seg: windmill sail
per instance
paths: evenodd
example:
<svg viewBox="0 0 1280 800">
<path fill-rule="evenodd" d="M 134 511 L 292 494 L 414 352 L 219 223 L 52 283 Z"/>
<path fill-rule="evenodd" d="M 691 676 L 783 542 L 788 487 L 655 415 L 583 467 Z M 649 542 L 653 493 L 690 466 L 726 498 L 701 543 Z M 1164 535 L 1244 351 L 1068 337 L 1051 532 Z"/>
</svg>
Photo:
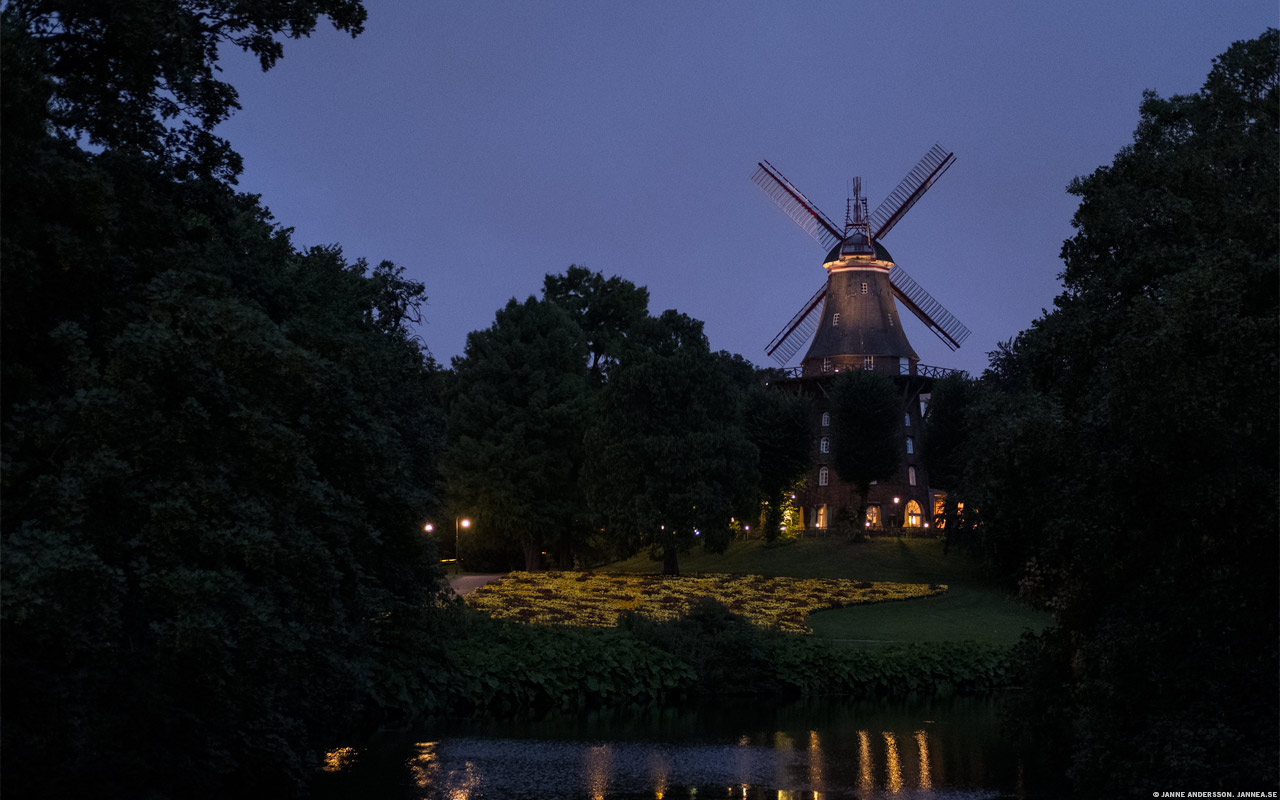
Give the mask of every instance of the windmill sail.
<svg viewBox="0 0 1280 800">
<path fill-rule="evenodd" d="M 955 161 L 955 155 L 936 143 L 871 215 L 871 228 L 873 237 L 877 239 L 884 237 L 936 181 Z"/>
<path fill-rule="evenodd" d="M 819 324 L 820 312 L 827 289 L 826 283 L 818 290 L 792 319 L 766 347 L 766 353 L 781 365 L 785 365 L 795 353 L 812 335 Z"/>
<path fill-rule="evenodd" d="M 900 266 L 896 265 L 889 271 L 895 297 L 909 310 L 914 314 L 952 350 L 958 349 L 971 332 L 966 327 L 917 283 Z"/>
<path fill-rule="evenodd" d="M 758 169 L 752 174 L 752 180 L 772 199 L 775 204 L 825 249 L 829 250 L 843 239 L 843 232 L 767 161 L 758 162 Z"/>
</svg>

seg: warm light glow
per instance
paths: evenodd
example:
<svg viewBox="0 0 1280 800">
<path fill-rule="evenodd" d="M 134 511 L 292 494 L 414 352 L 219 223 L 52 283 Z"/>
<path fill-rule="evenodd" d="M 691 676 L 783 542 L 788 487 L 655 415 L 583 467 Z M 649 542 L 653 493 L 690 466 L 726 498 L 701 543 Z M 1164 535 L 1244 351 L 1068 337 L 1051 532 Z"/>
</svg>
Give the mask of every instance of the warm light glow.
<svg viewBox="0 0 1280 800">
<path fill-rule="evenodd" d="M 655 800 L 663 800 L 668 787 L 669 773 L 669 765 L 664 759 L 655 756 L 651 762 L 651 767 L 653 771 L 653 777 Z"/>
<path fill-rule="evenodd" d="M 862 791 L 869 794 L 874 788 L 874 780 L 870 748 L 869 733 L 861 729 L 858 733 L 859 743 L 859 784 Z"/>
<path fill-rule="evenodd" d="M 416 784 L 421 788 L 430 788 L 439 771 L 439 765 L 436 753 L 437 742 L 416 743 L 413 748 L 418 752 L 409 762 L 410 771 Z"/>
<path fill-rule="evenodd" d="M 449 777 L 453 784 L 448 787 L 448 800 L 470 800 L 472 793 L 479 785 L 479 777 L 476 773 L 473 762 L 467 761 L 464 765 L 462 776 L 458 776 L 455 772 L 451 771 Z"/>
<path fill-rule="evenodd" d="M 886 745 L 886 755 L 887 787 L 891 793 L 898 793 L 903 786 L 901 766 L 894 733 L 890 732 L 882 732 Z"/>
<path fill-rule="evenodd" d="M 929 527 L 929 523 L 926 522 L 922 524 L 924 528 L 928 528 Z"/>
<path fill-rule="evenodd" d="M 587 788 L 592 800 L 604 800 L 607 792 L 611 768 L 611 749 L 607 744 L 588 749 L 586 760 L 586 768 Z"/>
<path fill-rule="evenodd" d="M 356 749 L 349 747 L 343 747 L 332 750 L 325 754 L 323 769 L 324 772 L 339 772 L 349 767 L 354 763 L 357 753 Z"/>
<path fill-rule="evenodd" d="M 471 525 L 471 519 L 463 518 L 460 523 L 462 528 L 469 528 Z"/>
<path fill-rule="evenodd" d="M 424 526 L 424 531 L 430 533 L 434 531 L 434 525 L 431 523 L 426 523 Z"/>
<path fill-rule="evenodd" d="M 809 782 L 813 790 L 813 800 L 821 800 L 821 793 L 824 789 L 824 769 L 822 748 L 819 736 L 816 731 L 810 731 L 808 751 Z"/>
<path fill-rule="evenodd" d="M 919 752 L 920 772 L 920 788 L 925 790 L 932 789 L 931 780 L 927 734 L 924 730 L 915 731 L 915 738 L 917 742 Z"/>
<path fill-rule="evenodd" d="M 898 504 L 900 502 L 900 498 L 896 496 L 893 498 L 893 502 L 896 504 Z"/>
</svg>

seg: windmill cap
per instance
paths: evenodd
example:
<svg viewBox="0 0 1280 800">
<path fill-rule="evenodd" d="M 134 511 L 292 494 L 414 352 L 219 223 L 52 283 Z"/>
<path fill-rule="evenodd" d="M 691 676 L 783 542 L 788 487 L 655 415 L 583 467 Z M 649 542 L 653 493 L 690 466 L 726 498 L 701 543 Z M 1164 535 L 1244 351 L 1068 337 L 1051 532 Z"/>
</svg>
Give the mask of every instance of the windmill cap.
<svg viewBox="0 0 1280 800">
<path fill-rule="evenodd" d="M 880 244 L 878 240 L 873 239 L 872 243 L 874 247 L 876 261 L 886 261 L 891 263 L 895 263 L 892 257 L 887 250 Z M 843 242 L 839 242 L 827 253 L 824 263 L 828 263 L 840 260 Z"/>
</svg>

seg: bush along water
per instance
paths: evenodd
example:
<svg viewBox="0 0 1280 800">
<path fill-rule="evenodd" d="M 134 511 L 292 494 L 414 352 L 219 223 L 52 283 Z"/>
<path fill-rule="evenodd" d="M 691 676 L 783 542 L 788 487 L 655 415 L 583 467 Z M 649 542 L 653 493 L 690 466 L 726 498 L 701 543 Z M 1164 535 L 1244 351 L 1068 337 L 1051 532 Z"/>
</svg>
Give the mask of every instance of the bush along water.
<svg viewBox="0 0 1280 800">
<path fill-rule="evenodd" d="M 432 694 L 427 711 L 489 713 L 520 708 L 567 708 L 719 695 L 833 695 L 866 698 L 927 694 L 978 693 L 1009 685 L 1013 679 L 1008 649 L 976 642 L 913 644 L 869 651 L 857 650 L 811 637 L 759 628 L 713 599 L 703 599 L 680 618 L 657 621 L 635 614 L 624 614 L 616 629 L 531 625 L 464 612 L 460 634 L 453 639 L 443 689 Z"/>
</svg>

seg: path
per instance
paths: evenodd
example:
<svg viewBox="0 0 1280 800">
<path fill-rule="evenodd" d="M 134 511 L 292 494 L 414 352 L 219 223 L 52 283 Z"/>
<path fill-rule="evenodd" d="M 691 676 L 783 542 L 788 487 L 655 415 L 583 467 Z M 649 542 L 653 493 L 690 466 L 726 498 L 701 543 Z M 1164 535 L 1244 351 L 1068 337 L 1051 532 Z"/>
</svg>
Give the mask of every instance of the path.
<svg viewBox="0 0 1280 800">
<path fill-rule="evenodd" d="M 470 574 L 448 578 L 451 587 L 457 595 L 462 596 L 470 593 L 483 585 L 504 577 L 505 573 L 495 573 L 491 574 Z"/>
</svg>

